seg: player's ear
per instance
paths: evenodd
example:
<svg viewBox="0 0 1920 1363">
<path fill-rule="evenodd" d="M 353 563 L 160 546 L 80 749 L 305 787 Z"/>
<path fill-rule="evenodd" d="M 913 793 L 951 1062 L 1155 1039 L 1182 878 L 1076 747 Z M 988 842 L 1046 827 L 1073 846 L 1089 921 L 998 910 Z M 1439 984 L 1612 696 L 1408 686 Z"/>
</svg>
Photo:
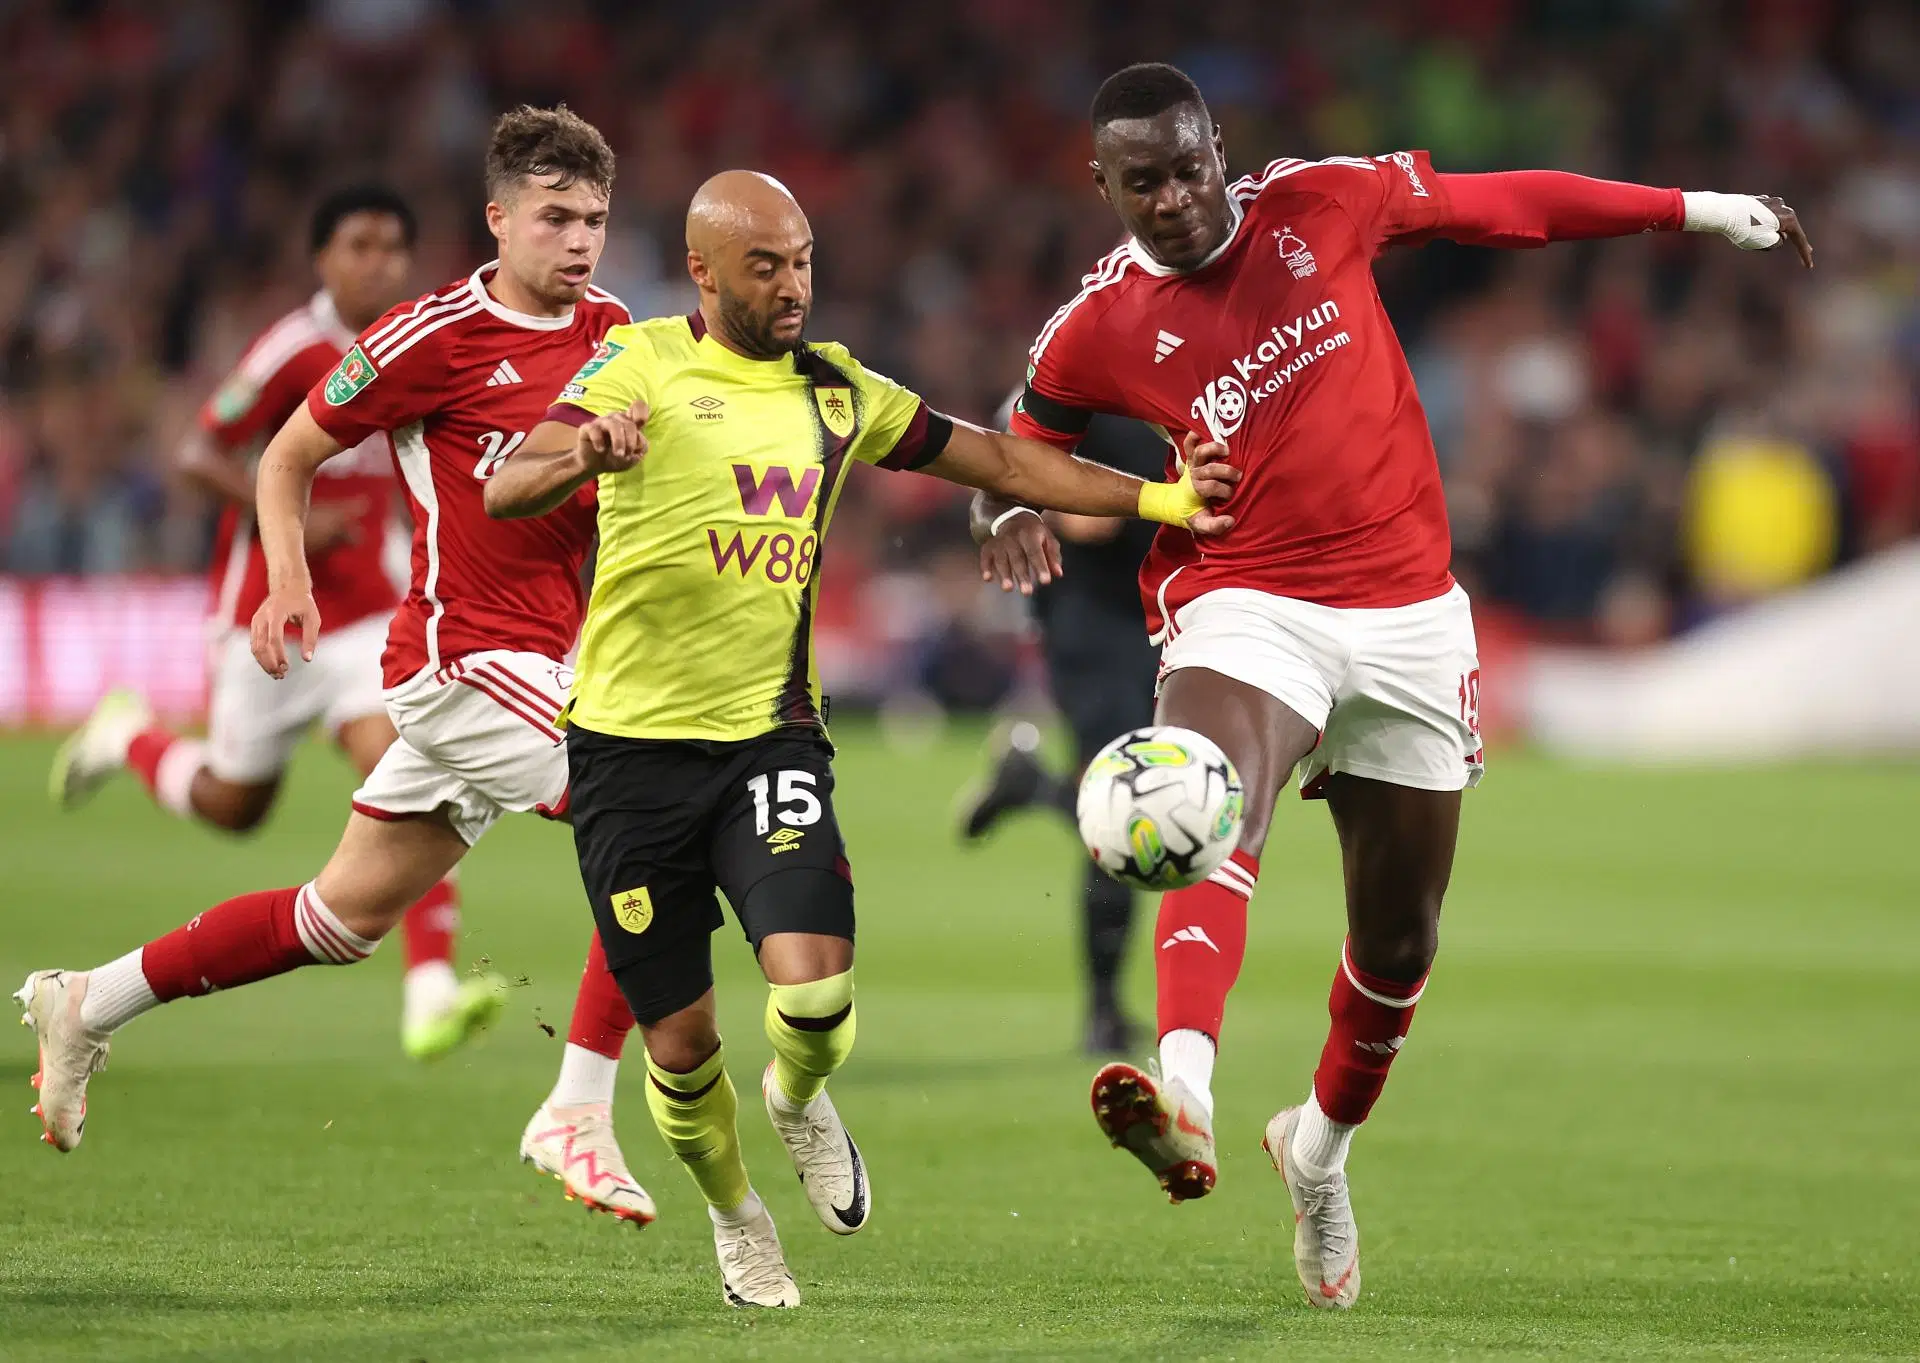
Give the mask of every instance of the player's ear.
<svg viewBox="0 0 1920 1363">
<path fill-rule="evenodd" d="M 1102 199 L 1111 207 L 1112 200 L 1101 165 L 1097 159 L 1089 161 L 1088 165 L 1097 191 Z"/>
<path fill-rule="evenodd" d="M 1217 122 L 1214 127 L 1211 140 L 1224 176 L 1227 160 L 1223 132 Z"/>
<path fill-rule="evenodd" d="M 689 248 L 686 259 L 688 274 L 698 288 L 712 291 L 715 287 L 711 270 L 699 251 Z"/>
<path fill-rule="evenodd" d="M 506 237 L 506 226 L 509 215 L 508 209 L 497 200 L 490 200 L 485 207 L 486 222 L 490 232 L 497 242 L 504 244 Z"/>
</svg>

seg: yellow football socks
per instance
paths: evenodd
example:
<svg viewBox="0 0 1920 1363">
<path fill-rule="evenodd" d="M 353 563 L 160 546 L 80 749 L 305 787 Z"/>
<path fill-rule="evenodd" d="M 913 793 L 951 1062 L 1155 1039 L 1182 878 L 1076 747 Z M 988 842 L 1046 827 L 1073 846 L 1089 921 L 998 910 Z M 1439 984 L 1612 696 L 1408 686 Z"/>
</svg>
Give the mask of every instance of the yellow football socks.
<svg viewBox="0 0 1920 1363">
<path fill-rule="evenodd" d="M 711 1206 L 724 1213 L 740 1206 L 750 1194 L 750 1184 L 740 1149 L 736 1123 L 737 1095 L 725 1067 L 724 1046 L 689 1074 L 676 1074 L 659 1066 L 648 1056 L 647 1103 L 662 1137 L 684 1165 Z"/>
<path fill-rule="evenodd" d="M 853 1048 L 856 1031 L 852 970 L 805 984 L 771 986 L 765 1017 L 765 1030 L 775 1052 L 775 1080 L 780 1095 L 796 1109 L 803 1107 L 821 1092 L 829 1076 L 843 1064 Z"/>
</svg>

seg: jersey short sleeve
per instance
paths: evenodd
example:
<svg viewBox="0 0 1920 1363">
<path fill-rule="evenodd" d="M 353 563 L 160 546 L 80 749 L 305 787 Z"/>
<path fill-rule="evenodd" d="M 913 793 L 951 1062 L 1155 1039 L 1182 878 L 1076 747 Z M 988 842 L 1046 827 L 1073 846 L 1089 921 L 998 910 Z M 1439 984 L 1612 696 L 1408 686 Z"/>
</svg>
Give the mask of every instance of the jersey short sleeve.
<svg viewBox="0 0 1920 1363">
<path fill-rule="evenodd" d="M 610 329 L 592 355 L 557 396 L 547 418 L 580 425 L 580 412 L 595 417 L 626 409 L 636 400 L 652 398 L 647 367 L 652 345 L 639 326 L 619 325 Z"/>
<path fill-rule="evenodd" d="M 447 368 L 446 352 L 433 333 L 441 328 L 410 318 L 417 305 L 408 303 L 370 326 L 332 369 L 307 395 L 307 408 L 317 424 L 342 446 L 351 448 L 376 432 L 399 430 L 422 420 L 439 406 Z"/>
<path fill-rule="evenodd" d="M 1014 435 L 1046 442 L 1068 452 L 1075 450 L 1097 412 L 1118 410 L 1106 383 L 1111 366 L 1099 358 L 1106 352 L 1097 339 L 1104 307 L 1094 296 L 1126 269 L 1124 248 L 1108 257 L 1083 279 L 1081 291 L 1053 315 L 1030 348 L 1026 385 L 1013 407 L 1007 428 Z"/>
<path fill-rule="evenodd" d="M 828 431 L 842 435 L 845 423 L 855 422 L 850 453 L 856 460 L 888 469 L 917 469 L 932 461 L 944 450 L 953 430 L 950 420 L 932 411 L 918 395 L 889 378 L 866 368 L 838 343 L 824 343 L 813 348 L 817 355 L 826 361 L 830 371 L 816 375 L 815 400 Z M 837 409 L 839 378 L 853 389 L 854 413 L 844 413 Z"/>
<path fill-rule="evenodd" d="M 304 398 L 308 389 L 328 368 L 329 353 L 322 345 L 311 345 L 269 369 L 257 361 L 256 356 L 249 353 L 201 407 L 197 423 L 222 450 L 238 450 L 275 431 Z"/>
<path fill-rule="evenodd" d="M 1445 184 L 1434 169 L 1428 151 L 1408 149 L 1370 158 L 1336 157 L 1313 163 L 1276 162 L 1258 177 L 1263 189 L 1270 185 L 1292 191 L 1318 193 L 1339 203 L 1376 251 L 1397 243 L 1414 243 L 1432 237 L 1448 218 Z"/>
</svg>

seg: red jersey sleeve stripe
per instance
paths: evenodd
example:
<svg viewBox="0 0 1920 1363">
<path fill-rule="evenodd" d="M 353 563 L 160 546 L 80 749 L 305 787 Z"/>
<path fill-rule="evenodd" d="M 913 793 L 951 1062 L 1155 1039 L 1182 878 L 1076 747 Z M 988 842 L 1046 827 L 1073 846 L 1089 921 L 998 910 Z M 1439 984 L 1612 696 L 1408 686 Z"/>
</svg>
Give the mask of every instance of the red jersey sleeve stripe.
<svg viewBox="0 0 1920 1363">
<path fill-rule="evenodd" d="M 562 402 L 551 405 L 542 417 L 543 421 L 553 421 L 574 427 L 580 427 L 595 419 L 595 414 L 571 403 Z"/>
</svg>

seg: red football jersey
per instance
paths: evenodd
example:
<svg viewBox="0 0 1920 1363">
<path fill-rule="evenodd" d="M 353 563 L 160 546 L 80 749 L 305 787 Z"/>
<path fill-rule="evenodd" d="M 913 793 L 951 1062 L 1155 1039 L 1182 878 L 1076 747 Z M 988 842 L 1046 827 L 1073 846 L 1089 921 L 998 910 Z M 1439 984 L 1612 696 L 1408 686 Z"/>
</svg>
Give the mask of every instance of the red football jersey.
<svg viewBox="0 0 1920 1363">
<path fill-rule="evenodd" d="M 627 308 L 611 295 L 594 288 L 567 316 L 550 318 L 519 313 L 501 304 L 485 287 L 499 263 L 493 262 L 466 278 L 394 310 L 367 329 L 336 367 L 306 398 L 317 424 L 345 446 L 386 432 L 414 517 L 410 590 L 394 618 L 382 661 L 388 688 L 475 651 L 510 648 L 561 659 L 574 643 L 583 613 L 582 566 L 596 529 L 592 487 L 549 516 L 493 521 L 484 513 L 483 485 L 541 421 L 560 390 L 589 359 L 607 329 L 630 320 Z"/>
<path fill-rule="evenodd" d="M 1138 418 L 1161 428 L 1175 441 L 1188 430 L 1224 440 L 1243 478 L 1232 504 L 1234 530 L 1203 542 L 1178 528 L 1162 528 L 1140 575 L 1150 630 L 1160 634 L 1170 613 L 1208 589 L 1244 587 L 1337 607 L 1393 607 L 1431 598 L 1450 589 L 1450 534 L 1434 448 L 1408 365 L 1374 285 L 1371 262 L 1390 243 L 1435 234 L 1447 220 L 1446 192 L 1423 151 L 1370 159 L 1281 160 L 1229 187 L 1237 222 L 1229 239 L 1209 262 L 1183 275 L 1159 265 L 1131 239 L 1105 259 L 1042 331 L 1032 350 L 1028 389 L 1011 425 L 1014 432 L 1071 448 L 1092 410 Z"/>
<path fill-rule="evenodd" d="M 324 290 L 262 332 L 199 414 L 200 425 L 220 448 L 232 452 L 265 444 L 354 342 Z M 357 536 L 314 557 L 310 565 L 316 601 L 324 628 L 333 629 L 393 608 L 399 597 L 381 565 L 395 487 L 386 439 L 372 435 L 322 466 L 313 485 L 312 502 L 362 501 Z M 212 563 L 216 624 L 246 629 L 267 593 L 266 562 L 255 535 L 251 509 L 230 504 L 222 511 Z"/>
</svg>

